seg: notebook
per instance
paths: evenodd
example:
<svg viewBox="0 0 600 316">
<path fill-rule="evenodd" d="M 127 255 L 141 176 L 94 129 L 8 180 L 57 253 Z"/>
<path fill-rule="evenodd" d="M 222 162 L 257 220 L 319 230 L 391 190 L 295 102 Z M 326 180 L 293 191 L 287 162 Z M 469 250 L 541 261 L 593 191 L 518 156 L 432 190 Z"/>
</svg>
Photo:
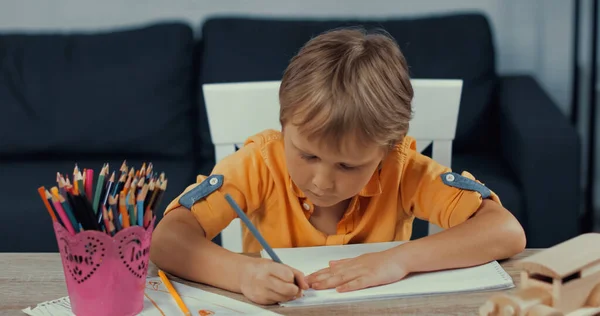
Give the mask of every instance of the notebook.
<svg viewBox="0 0 600 316">
<path fill-rule="evenodd" d="M 335 289 L 327 290 L 306 290 L 303 297 L 289 302 L 281 303 L 282 306 L 301 306 L 320 305 L 380 299 L 467 292 L 509 289 L 514 287 L 513 280 L 496 260 L 485 264 L 473 267 L 423 273 L 411 275 L 395 283 L 344 293 L 338 293 Z M 295 248 L 279 248 L 274 250 L 282 262 L 299 270 L 307 275 L 328 266 L 328 261 L 354 257 L 365 253 L 382 251 L 398 245 L 403 242 L 387 242 L 383 243 L 357 244 L 337 246 L 330 246 Z M 269 258 L 268 254 L 263 250 L 260 255 L 265 258 Z"/>
</svg>

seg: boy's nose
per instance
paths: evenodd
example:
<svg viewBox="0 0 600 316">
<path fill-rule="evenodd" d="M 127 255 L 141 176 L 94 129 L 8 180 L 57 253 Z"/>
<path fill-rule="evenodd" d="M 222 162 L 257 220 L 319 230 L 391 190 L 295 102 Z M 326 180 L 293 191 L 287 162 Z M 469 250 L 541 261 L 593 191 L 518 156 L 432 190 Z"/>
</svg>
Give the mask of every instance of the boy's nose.
<svg viewBox="0 0 600 316">
<path fill-rule="evenodd" d="M 320 195 L 325 193 L 333 188 L 334 183 L 330 177 L 322 175 L 316 175 L 313 178 L 312 184 L 316 189 L 314 193 Z"/>
</svg>

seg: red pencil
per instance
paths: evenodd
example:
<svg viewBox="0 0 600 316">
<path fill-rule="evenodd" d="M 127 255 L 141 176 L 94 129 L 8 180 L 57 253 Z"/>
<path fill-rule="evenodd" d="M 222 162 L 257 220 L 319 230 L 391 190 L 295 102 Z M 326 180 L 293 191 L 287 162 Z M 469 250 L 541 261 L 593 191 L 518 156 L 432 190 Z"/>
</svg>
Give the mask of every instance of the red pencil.
<svg viewBox="0 0 600 316">
<path fill-rule="evenodd" d="M 86 169 L 86 177 L 84 187 L 85 185 L 85 193 L 87 198 L 92 202 L 93 194 L 92 196 L 93 192 L 92 191 L 94 174 L 93 169 Z"/>
<path fill-rule="evenodd" d="M 60 217 L 62 221 L 64 226 L 71 235 L 75 235 L 75 231 L 72 224 L 71 223 L 69 218 L 62 206 L 60 201 L 55 197 L 58 193 L 57 191 L 55 195 L 54 193 L 52 197 L 52 202 Z"/>
</svg>

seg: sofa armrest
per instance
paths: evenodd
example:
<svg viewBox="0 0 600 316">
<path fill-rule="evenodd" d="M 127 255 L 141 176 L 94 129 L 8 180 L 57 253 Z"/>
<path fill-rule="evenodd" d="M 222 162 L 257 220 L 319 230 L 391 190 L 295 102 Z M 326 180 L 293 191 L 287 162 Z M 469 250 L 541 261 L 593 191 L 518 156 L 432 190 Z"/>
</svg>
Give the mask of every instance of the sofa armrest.
<svg viewBox="0 0 600 316">
<path fill-rule="evenodd" d="M 498 92 L 499 104 L 500 144 L 503 157 L 516 175 L 523 191 L 527 221 L 525 226 L 528 240 L 528 247 L 549 247 L 579 234 L 580 178 L 580 140 L 576 130 L 535 80 L 529 76 L 507 76 L 500 78 Z"/>
</svg>

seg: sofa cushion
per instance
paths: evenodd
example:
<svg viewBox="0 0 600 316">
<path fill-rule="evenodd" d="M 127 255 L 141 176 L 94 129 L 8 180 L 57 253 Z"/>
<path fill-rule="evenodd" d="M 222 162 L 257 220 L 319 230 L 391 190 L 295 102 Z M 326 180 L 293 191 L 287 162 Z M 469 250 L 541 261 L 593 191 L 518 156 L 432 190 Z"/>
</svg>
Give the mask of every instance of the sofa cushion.
<svg viewBox="0 0 600 316">
<path fill-rule="evenodd" d="M 74 162 L 47 160 L 49 161 L 31 162 L 5 161 L 0 163 L 0 173 L 3 179 L 0 183 L 0 192 L 2 192 L 3 204 L 0 210 L 0 252 L 42 252 L 57 251 L 57 246 L 52 227 L 52 221 L 37 191 L 38 187 L 43 185 L 48 189 L 56 185 L 56 172 L 70 175 L 73 171 Z M 196 169 L 192 160 L 140 160 L 127 158 L 128 164 L 136 169 L 140 168 L 143 162 L 153 162 L 155 172 L 165 172 L 168 182 L 168 186 L 159 206 L 155 211 L 158 221 L 162 218 L 162 214 L 168 203 L 175 198 L 189 185 L 195 182 Z M 111 172 L 118 169 L 122 162 L 114 157 L 108 160 L 78 160 L 78 166 L 82 168 L 91 168 L 95 170 L 95 180 L 104 162 L 109 162 Z"/>
<path fill-rule="evenodd" d="M 40 152 L 66 154 L 73 153 L 134 153 L 139 154 L 152 153 L 165 156 L 181 156 L 192 152 L 192 118 L 189 114 L 192 108 L 191 70 L 193 35 L 189 26 L 182 24 L 159 24 L 140 28 L 92 33 L 54 34 L 0 34 L 0 103 L 2 107 L 0 118 L 0 156 L 6 156 Z"/>
<path fill-rule="evenodd" d="M 495 80 L 494 53 L 490 27 L 485 17 L 479 14 L 459 14 L 442 16 L 389 20 L 287 20 L 240 18 L 218 18 L 208 19 L 203 27 L 202 33 L 204 44 L 203 67 L 201 81 L 211 83 L 220 82 L 280 80 L 289 61 L 309 39 L 327 30 L 343 26 L 363 26 L 369 29 L 382 27 L 396 39 L 407 58 L 412 78 L 459 78 L 464 80 L 464 84 L 456 138 L 454 149 L 458 151 L 481 140 L 482 129 L 486 127 L 478 124 L 488 112 Z"/>
<path fill-rule="evenodd" d="M 525 226 L 527 221 L 525 203 L 522 187 L 515 180 L 517 179 L 512 172 L 506 163 L 496 156 L 477 154 L 457 154 L 452 157 L 452 169 L 457 172 L 467 171 L 488 187 L 498 195 L 503 206 L 507 209 Z"/>
<path fill-rule="evenodd" d="M 511 172 L 505 162 L 493 155 L 481 154 L 454 154 L 452 158 L 452 169 L 456 172 L 468 171 L 498 195 L 503 206 L 511 212 L 525 228 L 527 224 L 527 219 L 523 192 L 519 184 L 515 182 L 516 177 Z M 415 219 L 411 239 L 417 239 L 427 236 L 428 230 L 428 223 L 419 219 Z M 428 156 L 431 156 L 431 149 L 429 146 L 423 153 Z"/>
</svg>

